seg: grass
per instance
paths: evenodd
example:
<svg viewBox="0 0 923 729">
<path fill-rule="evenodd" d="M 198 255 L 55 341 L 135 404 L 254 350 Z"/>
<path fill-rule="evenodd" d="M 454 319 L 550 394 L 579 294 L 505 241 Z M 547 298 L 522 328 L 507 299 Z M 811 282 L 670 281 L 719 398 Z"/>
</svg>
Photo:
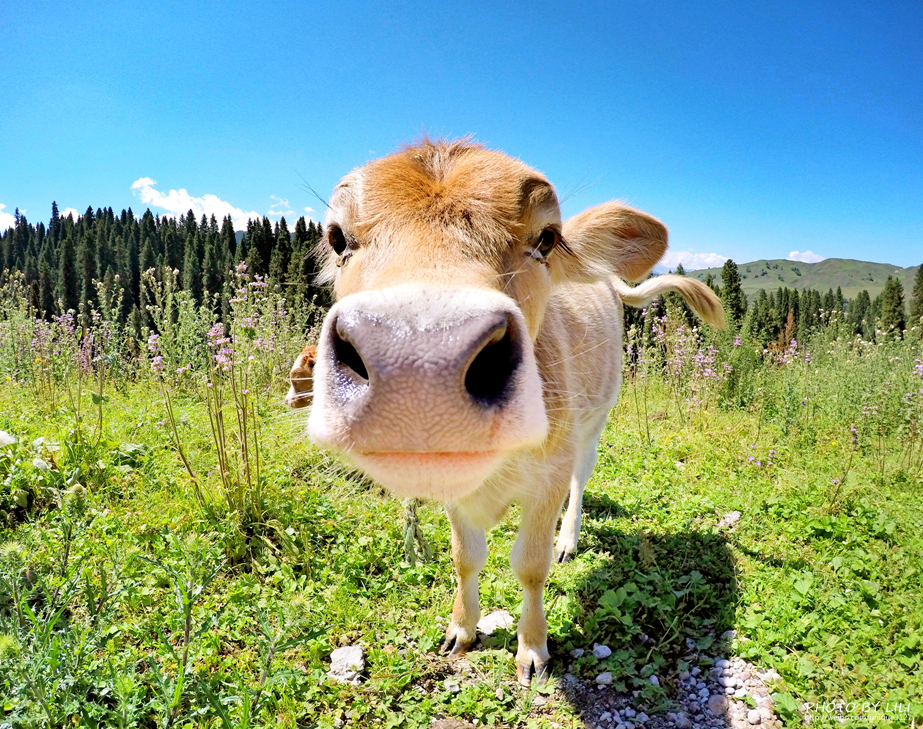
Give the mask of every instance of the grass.
<svg viewBox="0 0 923 729">
<path fill-rule="evenodd" d="M 661 376 L 655 347 L 629 381 L 601 439 L 599 464 L 587 490 L 583 531 L 575 560 L 552 568 L 545 599 L 555 676 L 546 688 L 522 691 L 515 681 L 515 635 L 501 630 L 459 664 L 437 655 L 454 593 L 448 526 L 440 507 L 425 503 L 417 514 L 434 559 L 411 564 L 404 559 L 403 505 L 311 446 L 300 434 L 304 415 L 283 413 L 281 371 L 269 367 L 247 406 L 259 424 L 260 484 L 258 517 L 245 517 L 227 502 L 204 389 L 171 379 L 171 405 L 184 451 L 211 506 L 205 510 L 178 451 L 158 379 L 142 369 L 112 377 L 101 391 L 90 377 L 81 391 L 60 381 L 53 405 L 21 374 L 0 388 L 0 428 L 18 439 L 0 451 L 0 727 L 334 726 L 338 718 L 355 726 L 426 727 L 440 715 L 510 727 L 581 726 L 580 710 L 555 689 L 567 669 L 588 680 L 605 669 L 650 712 L 670 709 L 677 674 L 691 659 L 689 642 L 713 656 L 725 630 L 738 630 L 730 651 L 782 675 L 772 688 L 787 724 L 798 725 L 801 702 L 887 702 L 913 706 L 894 727 L 923 719 L 923 603 L 920 599 L 923 540 L 917 404 L 903 393 L 923 386 L 914 371 L 920 342 L 846 343 L 822 332 L 811 342 L 812 358 L 768 366 L 755 350 L 715 341 L 733 371 L 714 380 L 698 377 L 688 356 L 680 383 Z M 507 562 L 519 519 L 515 507 L 488 537 L 490 553 L 481 581 L 481 612 L 504 608 L 516 615 L 521 594 Z M 332 649 L 357 642 L 366 650 L 366 669 L 360 686 L 339 685 L 326 676 Z M 605 642 L 614 652 L 604 661 L 568 652 Z M 733 530 L 717 526 L 734 509 L 743 515 Z"/>
</svg>

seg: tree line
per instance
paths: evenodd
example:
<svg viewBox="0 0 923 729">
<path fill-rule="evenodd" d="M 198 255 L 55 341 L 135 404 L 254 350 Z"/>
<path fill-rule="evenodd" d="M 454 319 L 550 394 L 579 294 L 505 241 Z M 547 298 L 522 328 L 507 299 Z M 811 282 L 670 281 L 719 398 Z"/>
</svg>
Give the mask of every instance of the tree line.
<svg viewBox="0 0 923 729">
<path fill-rule="evenodd" d="M 82 216 L 60 216 L 57 204 L 53 202 L 50 222 L 32 225 L 17 208 L 14 225 L 0 237 L 0 272 L 21 271 L 36 315 L 48 319 L 71 310 L 92 309 L 98 304 L 96 282 L 104 282 L 108 291 L 122 289 L 117 311 L 120 322 L 131 325 L 137 333 L 148 324 L 146 289 L 141 285 L 142 273 L 152 268 L 158 277 L 167 267 L 178 272 L 177 279 L 199 304 L 209 302 L 223 315 L 227 314 L 234 283 L 233 267 L 241 261 L 247 262 L 248 273 L 265 277 L 271 285 L 278 285 L 291 303 L 316 297 L 323 306 L 329 293 L 314 284 L 317 267 L 312 251 L 322 234 L 322 226 L 301 216 L 290 231 L 285 218 L 274 223 L 267 218 L 249 221 L 245 232 L 239 237 L 229 215 L 219 223 L 214 215 L 197 217 L 192 210 L 178 218 L 153 215 L 149 209 L 139 218 L 129 208 L 116 215 L 112 208 L 88 208 Z"/>
<path fill-rule="evenodd" d="M 918 336 L 923 333 L 923 266 L 919 266 L 914 282 L 908 316 L 903 287 L 897 277 L 889 276 L 881 293 L 873 299 L 867 290 L 862 290 L 853 300 L 845 299 L 840 287 L 835 290 L 831 288 L 825 293 L 812 289 L 797 290 L 781 286 L 777 291 L 761 290 L 750 302 L 743 291 L 738 266 L 730 259 L 723 265 L 720 281 L 708 274 L 704 282 L 722 299 L 731 327 L 736 331 L 747 331 L 752 338 L 764 346 L 777 345 L 784 348 L 794 339 L 800 341 L 806 340 L 813 329 L 837 321 L 851 334 L 870 342 L 885 336 L 903 337 L 905 330 L 916 327 Z M 696 317 L 679 295 L 670 293 L 651 306 L 649 315 L 662 316 L 669 310 L 674 311 L 690 328 L 697 325 Z M 627 324 L 641 324 L 640 315 L 626 309 Z M 687 275 L 681 263 L 674 272 L 678 275 Z"/>
<path fill-rule="evenodd" d="M 177 279 L 199 305 L 208 300 L 222 316 L 227 314 L 234 283 L 233 266 L 244 260 L 249 274 L 265 276 L 270 284 L 279 286 L 290 304 L 313 298 L 322 306 L 330 305 L 329 291 L 314 284 L 318 266 L 312 252 L 322 234 L 322 226 L 301 216 L 291 231 L 284 217 L 274 224 L 267 218 L 248 221 L 246 230 L 239 237 L 229 216 L 218 222 L 214 215 L 197 219 L 192 209 L 178 218 L 153 215 L 148 208 L 139 219 L 130 208 L 116 215 L 111 208 L 88 208 L 82 216 L 62 216 L 53 202 L 50 222 L 33 225 L 16 209 L 14 226 L 5 231 L 0 239 L 0 272 L 21 271 L 36 315 L 49 319 L 68 311 L 94 308 L 97 303 L 97 281 L 105 283 L 107 291 L 121 290 L 118 311 L 119 320 L 139 331 L 149 324 L 145 287 L 141 285 L 141 273 L 153 268 L 156 276 L 166 268 L 178 271 Z M 873 299 L 865 289 L 853 300 L 845 299 L 839 287 L 823 293 L 812 289 L 798 290 L 782 287 L 774 292 L 760 291 L 751 303 L 743 292 L 738 266 L 729 259 L 722 269 L 720 283 L 709 274 L 705 282 L 722 298 L 731 324 L 737 331 L 745 326 L 753 337 L 764 345 L 805 339 L 813 328 L 830 323 L 834 315 L 856 335 L 870 341 L 881 335 L 901 336 L 907 327 L 923 327 L 923 265 L 916 271 L 908 318 L 903 289 L 897 278 L 889 276 L 882 292 Z M 651 308 L 651 313 L 662 315 L 668 308 L 674 309 L 693 327 L 696 318 L 678 295 L 669 294 Z M 630 324 L 639 315 L 625 311 Z M 675 273 L 686 275 L 680 264 Z"/>
</svg>

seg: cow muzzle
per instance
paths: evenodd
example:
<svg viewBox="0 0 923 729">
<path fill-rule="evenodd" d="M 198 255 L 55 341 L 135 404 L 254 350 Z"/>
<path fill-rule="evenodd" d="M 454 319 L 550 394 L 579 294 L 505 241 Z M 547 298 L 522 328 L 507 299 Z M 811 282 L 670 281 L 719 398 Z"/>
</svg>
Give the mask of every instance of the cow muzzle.
<svg viewBox="0 0 923 729">
<path fill-rule="evenodd" d="M 548 424 L 543 402 L 541 383 L 525 321 L 514 301 L 498 292 L 474 289 L 449 289 L 421 286 L 405 286 L 350 295 L 330 309 L 322 330 L 314 376 L 314 398 L 308 433 L 317 444 L 342 451 L 373 478 L 399 495 L 454 501 L 475 489 L 516 451 L 539 444 L 547 434 Z"/>
</svg>

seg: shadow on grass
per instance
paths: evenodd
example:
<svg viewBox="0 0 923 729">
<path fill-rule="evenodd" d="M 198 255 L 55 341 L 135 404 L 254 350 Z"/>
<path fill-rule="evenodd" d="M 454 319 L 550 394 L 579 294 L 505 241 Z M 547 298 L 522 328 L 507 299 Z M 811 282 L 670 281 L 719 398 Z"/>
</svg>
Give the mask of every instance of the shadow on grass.
<svg viewBox="0 0 923 729">
<path fill-rule="evenodd" d="M 560 679 L 568 672 L 580 681 L 561 681 L 565 698 L 587 726 L 595 726 L 602 714 L 630 705 L 637 710 L 669 710 L 669 699 L 675 697 L 678 671 L 697 665 L 700 656 L 714 656 L 721 648 L 721 634 L 733 628 L 738 595 L 735 559 L 724 534 L 708 531 L 688 531 L 662 534 L 639 531 L 627 522 L 586 520 L 580 552 L 570 575 L 563 574 L 557 582 L 565 589 L 565 615 L 554 615 L 550 638 L 555 673 Z M 595 642 L 607 646 L 613 653 L 607 658 L 599 660 L 591 653 Z M 597 686 L 595 676 L 608 671 L 612 677 L 611 686 Z M 571 649 L 584 649 L 584 656 L 573 659 Z M 660 689 L 651 684 L 651 675 L 657 676 Z M 588 501 L 601 503 L 609 499 L 597 497 Z M 606 504 L 602 511 L 617 512 Z M 587 512 L 598 508 L 594 503 Z"/>
</svg>

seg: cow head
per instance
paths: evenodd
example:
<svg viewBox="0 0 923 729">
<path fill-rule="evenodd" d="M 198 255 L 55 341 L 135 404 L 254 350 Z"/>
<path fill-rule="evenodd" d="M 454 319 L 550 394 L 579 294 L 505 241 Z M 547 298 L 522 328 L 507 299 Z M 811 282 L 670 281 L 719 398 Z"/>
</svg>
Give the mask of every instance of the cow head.
<svg viewBox="0 0 923 729">
<path fill-rule="evenodd" d="M 335 189 L 329 205 L 320 252 L 324 261 L 322 278 L 333 284 L 337 300 L 324 322 L 318 346 L 309 434 L 317 444 L 343 452 L 376 481 L 398 494 L 452 501 L 468 495 L 518 451 L 540 446 L 547 436 L 549 421 L 535 346 L 553 287 L 564 283 L 597 281 L 616 273 L 635 279 L 649 271 L 666 249 L 666 228 L 652 217 L 613 202 L 587 211 L 562 225 L 556 191 L 543 175 L 515 159 L 464 141 L 448 144 L 425 141 L 350 172 Z"/>
</svg>

